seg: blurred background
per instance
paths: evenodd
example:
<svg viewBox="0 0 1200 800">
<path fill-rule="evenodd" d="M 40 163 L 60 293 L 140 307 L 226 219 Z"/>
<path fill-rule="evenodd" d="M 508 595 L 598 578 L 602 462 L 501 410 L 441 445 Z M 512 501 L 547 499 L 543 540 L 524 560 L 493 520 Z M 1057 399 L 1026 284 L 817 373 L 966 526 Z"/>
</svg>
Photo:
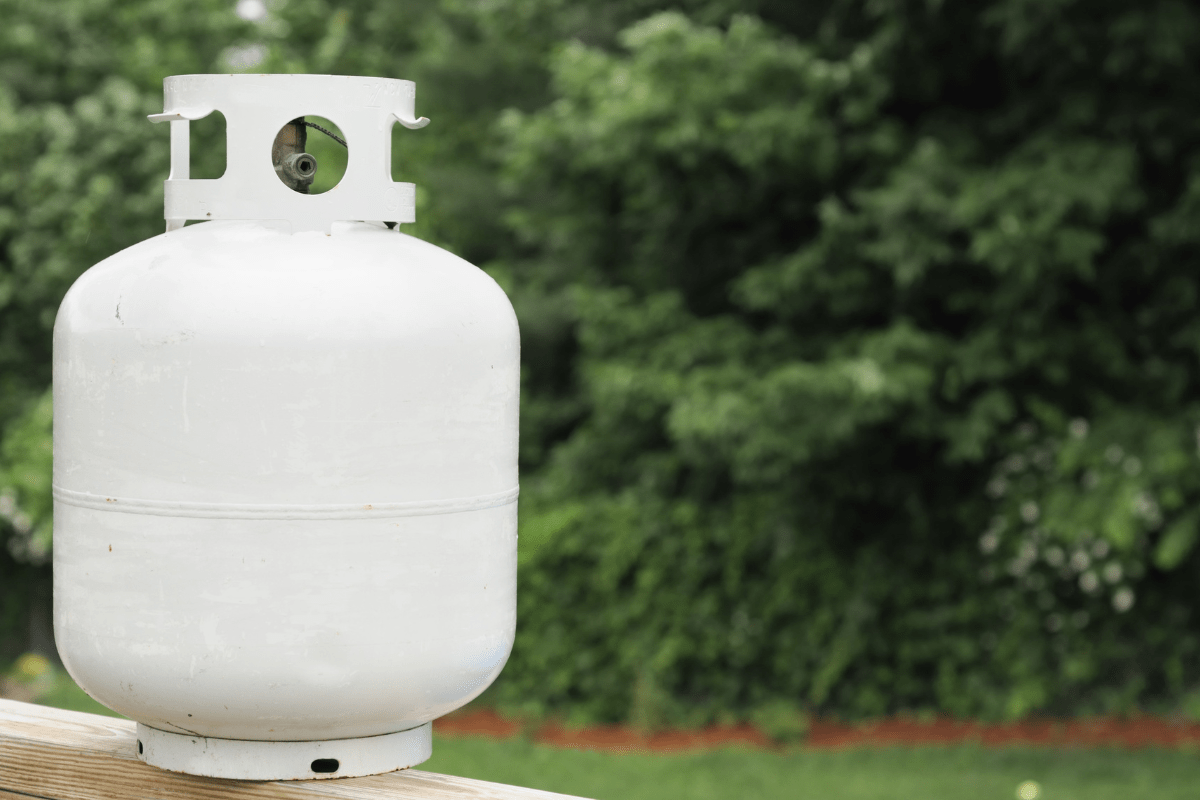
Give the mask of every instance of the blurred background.
<svg viewBox="0 0 1200 800">
<path fill-rule="evenodd" d="M 144 117 L 161 110 L 163 76 L 228 71 L 336 73 L 411 78 L 428 130 L 396 130 L 394 177 L 418 184 L 417 223 L 404 229 L 477 263 L 506 289 L 518 313 L 523 339 L 518 640 L 508 667 L 483 700 L 509 713 L 655 727 L 750 721 L 784 733 L 812 714 L 852 720 L 907 713 L 993 720 L 1147 712 L 1200 720 L 1200 620 L 1195 613 L 1200 547 L 1200 8 L 1182 0 L 416 0 L 401 3 L 360 0 L 0 0 L 0 600 L 0 666 L 28 695 L 55 657 L 51 622 L 50 339 L 57 306 L 72 281 L 96 261 L 162 231 L 162 182 L 168 171 L 168 136 Z M 224 165 L 223 121 L 216 115 L 193 125 L 193 177 L 218 177 Z"/>
</svg>

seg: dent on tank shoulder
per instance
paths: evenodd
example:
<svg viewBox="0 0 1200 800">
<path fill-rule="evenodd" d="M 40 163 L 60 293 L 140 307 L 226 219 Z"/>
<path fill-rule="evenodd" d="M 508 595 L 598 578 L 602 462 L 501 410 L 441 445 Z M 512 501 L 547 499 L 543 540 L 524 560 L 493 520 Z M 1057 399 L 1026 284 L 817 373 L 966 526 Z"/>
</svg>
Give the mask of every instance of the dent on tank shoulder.
<svg viewBox="0 0 1200 800">
<path fill-rule="evenodd" d="M 157 235 L 131 245 L 105 258 L 83 272 L 75 281 L 64 296 L 56 322 L 56 329 L 61 319 L 68 326 L 79 325 L 94 309 L 90 308 L 97 296 L 106 297 L 114 292 L 119 296 L 127 282 L 171 264 L 175 264 L 205 250 L 205 243 L 225 241 L 243 243 L 272 235 L 270 229 L 247 230 L 250 226 L 237 222 L 208 222 Z M 78 306 L 83 297 L 89 298 L 86 309 Z"/>
<path fill-rule="evenodd" d="M 178 252 L 178 242 L 171 242 L 164 236 L 157 236 L 132 245 L 109 256 L 87 269 L 76 279 L 65 295 L 60 308 L 65 308 L 83 291 L 92 286 L 116 279 L 132 270 L 136 270 L 153 264 L 158 260 L 174 252 Z"/>
<path fill-rule="evenodd" d="M 194 253 L 198 245 L 205 243 L 232 244 L 244 244 L 266 242 L 285 234 L 287 230 L 281 231 L 278 226 L 256 221 L 212 221 L 187 226 L 179 230 L 160 234 L 131 245 L 103 259 L 84 272 L 77 282 L 98 279 L 113 270 L 132 267 L 142 264 L 150 265 L 160 257 Z"/>
</svg>

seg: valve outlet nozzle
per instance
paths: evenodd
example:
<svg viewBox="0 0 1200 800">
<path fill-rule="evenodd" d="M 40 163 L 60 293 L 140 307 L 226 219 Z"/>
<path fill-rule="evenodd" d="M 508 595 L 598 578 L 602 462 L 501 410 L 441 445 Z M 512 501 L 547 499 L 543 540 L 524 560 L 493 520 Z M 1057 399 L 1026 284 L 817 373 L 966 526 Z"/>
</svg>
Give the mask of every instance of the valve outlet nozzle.
<svg viewBox="0 0 1200 800">
<path fill-rule="evenodd" d="M 286 180 L 298 183 L 303 183 L 306 187 L 313 182 L 317 169 L 317 162 L 314 156 L 303 152 L 290 154 L 284 158 L 281 167 Z"/>
</svg>

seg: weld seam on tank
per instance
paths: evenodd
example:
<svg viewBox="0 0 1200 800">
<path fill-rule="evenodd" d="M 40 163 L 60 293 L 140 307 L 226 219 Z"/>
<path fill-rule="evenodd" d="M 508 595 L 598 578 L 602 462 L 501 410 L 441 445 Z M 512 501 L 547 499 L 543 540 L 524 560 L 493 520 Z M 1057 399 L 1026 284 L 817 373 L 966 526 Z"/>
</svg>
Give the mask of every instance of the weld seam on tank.
<svg viewBox="0 0 1200 800">
<path fill-rule="evenodd" d="M 496 493 L 440 500 L 393 503 L 349 504 L 245 504 L 166 501 L 111 497 L 66 489 L 57 485 L 52 488 L 55 501 L 83 508 L 136 514 L 201 518 L 250 519 L 342 519 L 420 516 L 447 514 L 495 508 L 510 504 L 518 499 L 519 487 Z"/>
</svg>

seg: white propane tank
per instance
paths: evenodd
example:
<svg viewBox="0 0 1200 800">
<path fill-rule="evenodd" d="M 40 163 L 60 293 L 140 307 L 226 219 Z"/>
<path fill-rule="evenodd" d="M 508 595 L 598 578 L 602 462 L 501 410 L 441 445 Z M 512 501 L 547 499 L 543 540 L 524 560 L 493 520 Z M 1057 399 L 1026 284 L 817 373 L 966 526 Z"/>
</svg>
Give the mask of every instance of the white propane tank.
<svg viewBox="0 0 1200 800">
<path fill-rule="evenodd" d="M 58 649 L 71 676 L 96 700 L 138 722 L 138 757 L 161 768 L 208 776 L 262 780 L 347 777 L 391 771 L 420 763 L 431 754 L 431 721 L 477 697 L 501 671 L 514 641 L 515 613 L 519 334 L 512 306 L 494 280 L 459 257 L 384 225 L 414 221 L 414 186 L 391 181 L 391 126 L 420 127 L 410 81 L 339 76 L 197 75 L 165 79 L 165 112 L 150 119 L 170 122 L 172 171 L 165 185 L 167 233 L 130 247 L 89 269 L 66 294 L 54 328 L 54 620 Z M 323 195 L 301 194 L 280 179 L 280 143 L 304 115 L 326 116 L 343 129 L 349 161 L 341 184 Z M 227 171 L 217 180 L 188 180 L 188 125 L 216 109 L 227 119 Z"/>
</svg>

